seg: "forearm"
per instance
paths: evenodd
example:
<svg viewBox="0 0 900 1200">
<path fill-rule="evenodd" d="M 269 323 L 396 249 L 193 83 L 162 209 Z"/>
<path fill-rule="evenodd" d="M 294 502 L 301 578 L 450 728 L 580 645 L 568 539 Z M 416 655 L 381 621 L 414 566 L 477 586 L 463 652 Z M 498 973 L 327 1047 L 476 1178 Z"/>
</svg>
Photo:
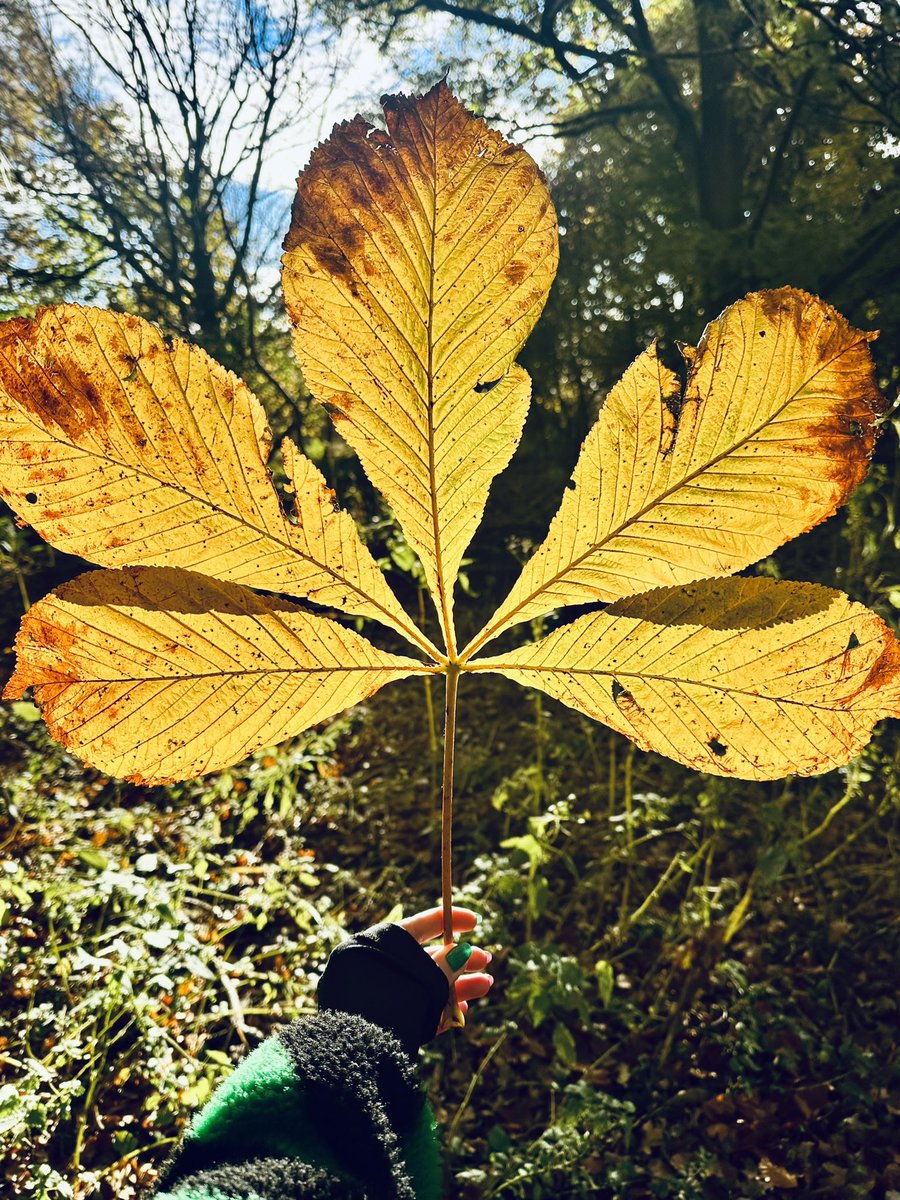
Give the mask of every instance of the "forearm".
<svg viewBox="0 0 900 1200">
<path fill-rule="evenodd" d="M 266 1041 L 236 1068 L 192 1121 L 190 1130 L 161 1177 L 156 1200 L 200 1200 L 253 1194 L 267 1200 L 283 1200 L 284 1195 L 334 1199 L 367 1195 L 403 1198 L 438 1197 L 440 1168 L 432 1115 L 417 1084 L 409 1059 L 394 1036 L 358 1016 L 335 1012 L 297 1021 Z"/>
<path fill-rule="evenodd" d="M 441 1169 L 433 1114 L 417 1084 L 412 1067 L 420 1046 L 435 1036 L 449 993 L 449 980 L 456 982 L 471 954 L 478 969 L 491 960 L 487 952 L 466 947 L 455 966 L 446 945 L 431 956 L 421 944 L 440 935 L 443 910 L 433 908 L 396 924 L 380 924 L 352 937 L 333 951 L 318 987 L 319 1016 L 296 1021 L 265 1042 L 236 1068 L 192 1121 L 190 1129 L 160 1178 L 157 1200 L 439 1200 Z M 467 975 L 461 1003 L 485 994 L 493 980 L 477 973 Z M 453 908 L 454 931 L 473 929 L 478 917 L 469 910 Z"/>
</svg>

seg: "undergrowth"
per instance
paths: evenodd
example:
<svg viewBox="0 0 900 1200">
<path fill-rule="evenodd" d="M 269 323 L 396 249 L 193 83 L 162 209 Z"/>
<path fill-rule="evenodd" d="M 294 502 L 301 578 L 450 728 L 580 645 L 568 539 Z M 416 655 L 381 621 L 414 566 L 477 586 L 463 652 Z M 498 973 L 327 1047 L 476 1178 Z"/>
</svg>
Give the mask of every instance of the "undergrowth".
<svg viewBox="0 0 900 1200">
<path fill-rule="evenodd" d="M 480 941 L 495 952 L 496 985 L 489 999 L 474 1006 L 467 1033 L 438 1039 L 423 1054 L 423 1074 L 441 1123 L 451 1196 L 535 1199 L 553 1196 L 711 1200 L 782 1193 L 850 1199 L 900 1190 L 900 1065 L 897 1052 L 897 773 L 890 725 L 851 767 L 814 780 L 751 784 L 693 776 L 537 696 L 514 705 L 511 685 L 496 681 L 473 691 L 459 746 L 458 862 L 472 864 L 456 895 L 485 914 Z M 187 1118 L 240 1056 L 279 1023 L 313 1010 L 317 974 L 344 931 L 432 904 L 440 816 L 427 719 L 409 726 L 414 696 L 394 692 L 328 727 L 223 775 L 169 789 L 141 790 L 87 772 L 49 741 L 28 704 L 7 713 L 2 771 L 0 1149 L 8 1195 L 38 1197 L 136 1197 L 150 1184 Z"/>
</svg>

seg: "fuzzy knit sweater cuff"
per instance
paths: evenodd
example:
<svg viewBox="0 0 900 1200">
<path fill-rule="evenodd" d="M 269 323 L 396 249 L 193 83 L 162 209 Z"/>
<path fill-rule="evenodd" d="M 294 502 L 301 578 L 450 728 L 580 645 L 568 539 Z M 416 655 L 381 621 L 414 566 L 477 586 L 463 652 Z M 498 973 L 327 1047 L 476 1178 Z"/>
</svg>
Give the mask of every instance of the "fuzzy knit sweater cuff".
<svg viewBox="0 0 900 1200">
<path fill-rule="evenodd" d="M 412 1065 L 394 1036 L 358 1016 L 334 1012 L 297 1020 L 264 1042 L 236 1068 L 192 1121 L 189 1132 L 163 1171 L 153 1200 L 439 1200 L 441 1172 L 434 1115 L 417 1084 Z"/>
</svg>

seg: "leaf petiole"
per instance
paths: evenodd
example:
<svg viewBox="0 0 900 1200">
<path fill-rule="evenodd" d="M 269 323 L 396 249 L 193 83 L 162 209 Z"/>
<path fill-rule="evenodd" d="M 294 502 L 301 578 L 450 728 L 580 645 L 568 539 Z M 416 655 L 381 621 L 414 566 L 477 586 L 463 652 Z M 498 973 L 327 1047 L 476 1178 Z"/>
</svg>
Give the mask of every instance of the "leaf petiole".
<svg viewBox="0 0 900 1200">
<path fill-rule="evenodd" d="M 454 767 L 458 685 L 461 668 L 456 661 L 446 663 L 445 707 L 441 826 L 441 877 L 443 914 L 442 919 L 443 942 L 448 945 L 453 943 L 452 912 L 452 831 Z M 456 999 L 455 986 L 451 983 L 448 1001 L 443 1014 L 442 1025 L 446 1028 L 462 1027 L 464 1020 Z"/>
</svg>

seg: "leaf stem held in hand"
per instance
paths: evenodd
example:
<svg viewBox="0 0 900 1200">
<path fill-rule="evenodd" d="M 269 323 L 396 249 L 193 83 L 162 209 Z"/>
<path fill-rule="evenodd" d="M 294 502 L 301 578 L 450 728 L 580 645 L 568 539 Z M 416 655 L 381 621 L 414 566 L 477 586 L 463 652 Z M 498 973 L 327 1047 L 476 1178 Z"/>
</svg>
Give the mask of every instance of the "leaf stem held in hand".
<svg viewBox="0 0 900 1200">
<path fill-rule="evenodd" d="M 452 821 L 453 797 L 454 760 L 458 687 L 460 668 L 456 662 L 448 662 L 446 670 L 444 744 L 442 787 L 441 841 L 442 926 L 444 943 L 449 946 L 453 941 L 452 914 Z M 455 986 L 451 982 L 449 999 L 445 1009 L 444 1024 L 450 1027 L 461 1027 L 464 1022 L 455 996 Z"/>
</svg>

